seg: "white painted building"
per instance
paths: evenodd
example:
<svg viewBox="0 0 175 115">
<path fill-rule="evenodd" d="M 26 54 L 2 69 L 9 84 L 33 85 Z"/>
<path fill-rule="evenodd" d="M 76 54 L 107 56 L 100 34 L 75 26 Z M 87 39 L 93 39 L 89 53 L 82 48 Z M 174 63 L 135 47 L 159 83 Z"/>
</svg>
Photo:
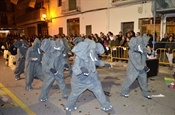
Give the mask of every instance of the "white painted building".
<svg viewBox="0 0 175 115">
<path fill-rule="evenodd" d="M 50 0 L 50 4 L 48 5 L 48 9 L 47 14 L 52 20 L 52 22 L 49 22 L 48 25 L 49 34 L 54 35 L 59 33 L 63 33 L 67 35 L 74 35 L 85 34 L 98 33 L 102 32 L 106 33 L 109 31 L 113 32 L 114 34 L 118 34 L 120 30 L 126 32 L 128 28 L 129 29 L 133 29 L 135 32 L 139 31 L 144 33 L 146 32 L 153 33 L 153 28 L 154 28 L 153 24 L 152 1 L 150 0 L 113 0 L 115 1 L 109 0 Z M 170 14 L 172 15 L 167 15 L 161 16 L 160 14 L 160 20 L 156 25 L 156 30 L 161 37 L 166 31 L 166 17 L 168 16 L 175 17 L 174 14 Z M 175 26 L 174 25 L 173 30 L 174 31 L 175 30 Z M 149 21 L 148 22 L 147 24 L 145 20 Z"/>
</svg>

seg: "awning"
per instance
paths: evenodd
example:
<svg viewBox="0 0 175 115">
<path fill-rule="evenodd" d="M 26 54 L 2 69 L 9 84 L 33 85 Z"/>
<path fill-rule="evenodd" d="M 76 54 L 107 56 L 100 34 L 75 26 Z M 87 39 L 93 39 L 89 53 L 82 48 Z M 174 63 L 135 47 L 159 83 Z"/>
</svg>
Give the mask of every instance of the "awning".
<svg viewBox="0 0 175 115">
<path fill-rule="evenodd" d="M 166 8 L 168 9 L 164 9 L 156 10 L 156 13 L 166 14 L 175 13 L 175 8 Z"/>
</svg>

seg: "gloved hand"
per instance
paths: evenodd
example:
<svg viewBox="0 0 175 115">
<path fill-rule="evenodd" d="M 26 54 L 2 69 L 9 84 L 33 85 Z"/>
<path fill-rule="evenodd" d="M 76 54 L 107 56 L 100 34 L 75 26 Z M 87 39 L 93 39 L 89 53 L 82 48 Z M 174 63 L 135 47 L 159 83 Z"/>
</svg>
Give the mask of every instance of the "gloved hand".
<svg viewBox="0 0 175 115">
<path fill-rule="evenodd" d="M 63 54 L 63 57 L 66 57 L 66 54 Z"/>
<path fill-rule="evenodd" d="M 59 47 L 54 47 L 55 50 L 61 50 L 61 48 Z"/>
<path fill-rule="evenodd" d="M 31 58 L 32 61 L 34 61 L 38 60 L 38 58 Z"/>
<path fill-rule="evenodd" d="M 149 69 L 146 65 L 143 70 L 147 73 L 148 72 L 150 71 L 150 67 Z"/>
<path fill-rule="evenodd" d="M 114 67 L 110 64 L 106 64 L 103 66 L 110 68 Z"/>
<path fill-rule="evenodd" d="M 70 52 L 67 54 L 71 56 L 73 54 Z"/>
<path fill-rule="evenodd" d="M 51 68 L 50 71 L 55 75 L 59 72 L 57 71 L 53 68 Z"/>
<path fill-rule="evenodd" d="M 143 50 L 142 50 L 140 45 L 138 45 L 138 51 L 141 53 L 143 53 Z"/>
<path fill-rule="evenodd" d="M 84 67 L 79 68 L 81 69 L 82 73 L 86 76 L 90 75 L 89 74 L 89 71 Z"/>
<path fill-rule="evenodd" d="M 65 68 L 69 68 L 68 64 L 65 64 L 64 66 Z"/>
</svg>

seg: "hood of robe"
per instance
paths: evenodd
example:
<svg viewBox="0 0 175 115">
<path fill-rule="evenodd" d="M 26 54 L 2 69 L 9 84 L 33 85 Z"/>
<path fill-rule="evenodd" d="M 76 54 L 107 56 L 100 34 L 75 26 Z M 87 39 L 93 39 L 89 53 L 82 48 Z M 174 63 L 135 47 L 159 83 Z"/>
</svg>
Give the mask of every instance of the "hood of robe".
<svg viewBox="0 0 175 115">
<path fill-rule="evenodd" d="M 78 44 L 78 43 L 83 41 L 83 38 L 79 37 L 75 37 L 77 38 L 74 38 L 72 42 L 73 42 L 74 45 Z"/>
<path fill-rule="evenodd" d="M 21 41 L 17 41 L 12 44 L 17 48 L 21 47 L 22 45 Z"/>
<path fill-rule="evenodd" d="M 50 39 L 44 39 L 41 43 L 41 47 L 40 47 L 42 51 L 46 52 L 50 52 L 50 47 L 51 43 L 50 45 Z"/>
<path fill-rule="evenodd" d="M 89 53 L 88 48 L 89 44 L 86 42 L 81 42 L 74 46 L 74 48 L 72 50 L 73 54 L 74 53 L 80 58 L 84 60 L 88 60 L 88 51 Z"/>
<path fill-rule="evenodd" d="M 128 44 L 130 51 L 137 52 L 138 52 L 138 43 L 140 42 L 139 39 L 140 38 L 132 37 L 129 42 Z"/>
<path fill-rule="evenodd" d="M 64 49 L 64 45 L 62 40 L 57 39 L 55 42 L 55 40 L 51 40 L 50 43 L 51 48 L 50 46 L 50 52 L 54 53 L 57 57 L 61 55 Z"/>
<path fill-rule="evenodd" d="M 40 40 L 37 38 L 35 38 L 33 45 L 32 44 L 33 49 L 37 49 L 40 48 L 41 44 Z"/>
<path fill-rule="evenodd" d="M 22 46 L 27 47 L 29 46 L 27 40 L 23 40 L 21 41 L 22 45 Z"/>
<path fill-rule="evenodd" d="M 103 54 L 104 52 L 104 46 L 103 48 L 102 44 L 98 43 L 96 43 L 96 50 L 97 54 Z"/>
<path fill-rule="evenodd" d="M 143 45 L 146 46 L 147 46 L 149 39 L 150 38 L 146 35 L 143 35 L 142 37 L 143 41 Z"/>
</svg>

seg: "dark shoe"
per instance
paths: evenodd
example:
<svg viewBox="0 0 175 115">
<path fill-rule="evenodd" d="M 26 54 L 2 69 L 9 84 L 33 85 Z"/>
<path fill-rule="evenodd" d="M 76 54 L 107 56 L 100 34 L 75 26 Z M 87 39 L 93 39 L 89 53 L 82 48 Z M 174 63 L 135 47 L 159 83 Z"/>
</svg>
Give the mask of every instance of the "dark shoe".
<svg viewBox="0 0 175 115">
<path fill-rule="evenodd" d="M 105 95 L 110 97 L 111 96 L 110 92 L 104 91 L 104 93 Z"/>
</svg>

